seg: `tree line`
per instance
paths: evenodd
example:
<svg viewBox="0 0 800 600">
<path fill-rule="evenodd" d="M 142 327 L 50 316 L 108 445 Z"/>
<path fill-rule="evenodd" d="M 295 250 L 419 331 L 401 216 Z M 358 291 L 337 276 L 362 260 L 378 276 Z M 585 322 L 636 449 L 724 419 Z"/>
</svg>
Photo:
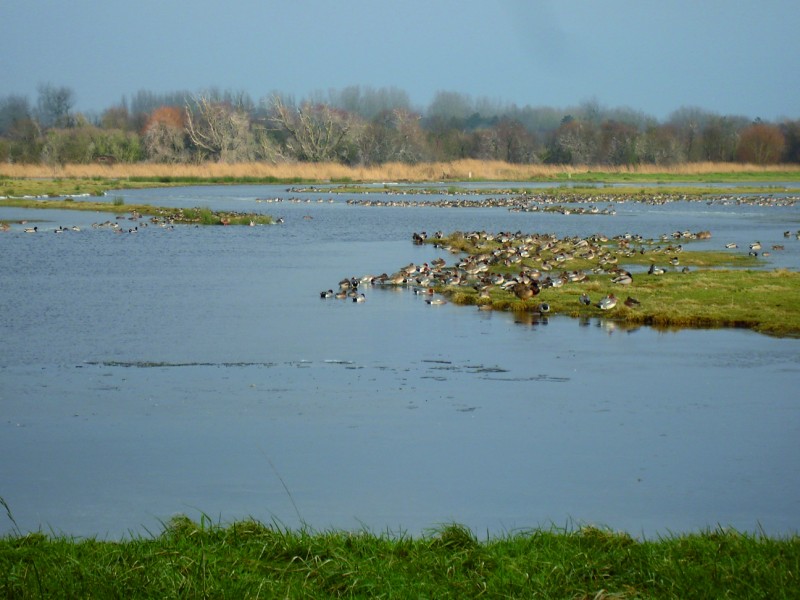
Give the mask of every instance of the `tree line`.
<svg viewBox="0 0 800 600">
<path fill-rule="evenodd" d="M 102 162 L 148 162 L 163 163 L 279 161 L 334 162 L 351 165 L 373 165 L 391 162 L 414 163 L 465 159 L 498 160 L 520 164 L 664 165 L 711 161 L 759 164 L 800 163 L 800 119 L 774 123 L 742 116 L 721 115 L 695 107 L 680 107 L 662 121 L 629 108 L 607 108 L 592 100 L 566 110 L 507 104 L 454 92 L 438 92 L 430 104 L 422 109 L 413 107 L 406 92 L 395 88 L 364 88 L 357 86 L 311 94 L 300 100 L 276 92 L 256 102 L 246 93 L 210 89 L 197 94 L 179 91 L 159 94 L 143 90 L 97 114 L 75 112 L 75 92 L 67 86 L 40 85 L 35 103 L 24 95 L 10 94 L 0 98 L 0 162 L 56 164 Z"/>
</svg>

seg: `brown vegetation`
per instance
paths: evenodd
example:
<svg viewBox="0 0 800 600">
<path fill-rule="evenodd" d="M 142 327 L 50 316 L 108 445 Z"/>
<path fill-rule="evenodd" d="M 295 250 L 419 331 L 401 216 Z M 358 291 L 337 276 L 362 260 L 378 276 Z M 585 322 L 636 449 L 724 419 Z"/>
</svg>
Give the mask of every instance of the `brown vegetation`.
<svg viewBox="0 0 800 600">
<path fill-rule="evenodd" d="M 780 165 L 756 166 L 748 164 L 703 162 L 668 166 L 649 165 L 619 166 L 523 165 L 496 161 L 465 160 L 416 164 L 394 163 L 372 166 L 349 166 L 338 163 L 309 163 L 291 162 L 274 164 L 261 162 L 237 163 L 233 164 L 214 162 L 188 164 L 118 163 L 113 165 L 91 164 L 78 164 L 54 165 L 0 163 L 0 175 L 12 178 L 86 178 L 97 177 L 122 179 L 136 177 L 205 178 L 249 178 L 286 180 L 295 179 L 314 181 L 334 180 L 339 181 L 439 181 L 443 180 L 464 181 L 470 180 L 521 181 L 540 179 L 556 180 L 596 173 L 617 174 L 621 176 L 636 175 L 698 176 L 711 174 L 776 173 L 796 169 L 792 166 Z"/>
</svg>

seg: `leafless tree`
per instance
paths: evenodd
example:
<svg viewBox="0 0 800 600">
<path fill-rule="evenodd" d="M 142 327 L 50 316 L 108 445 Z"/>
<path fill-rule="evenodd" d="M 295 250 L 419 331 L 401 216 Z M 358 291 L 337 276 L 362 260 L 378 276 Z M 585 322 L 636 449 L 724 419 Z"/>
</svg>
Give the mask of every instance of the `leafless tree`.
<svg viewBox="0 0 800 600">
<path fill-rule="evenodd" d="M 327 105 L 305 103 L 296 109 L 288 108 L 278 96 L 273 96 L 272 101 L 272 110 L 271 121 L 287 134 L 286 147 L 297 159 L 313 162 L 340 161 L 345 158 L 347 137 L 352 122 L 347 113 L 334 109 Z"/>
<path fill-rule="evenodd" d="M 253 159 L 253 138 L 250 131 L 250 122 L 248 114 L 244 110 L 234 108 L 227 103 L 213 102 L 203 95 L 186 104 L 186 130 L 192 143 L 201 157 L 224 162 L 248 161 Z"/>
</svg>

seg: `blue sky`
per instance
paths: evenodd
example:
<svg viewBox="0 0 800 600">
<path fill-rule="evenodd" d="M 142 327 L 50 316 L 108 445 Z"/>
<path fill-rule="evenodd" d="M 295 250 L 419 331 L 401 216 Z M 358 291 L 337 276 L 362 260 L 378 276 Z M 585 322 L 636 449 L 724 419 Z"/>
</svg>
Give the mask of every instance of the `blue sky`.
<svg viewBox="0 0 800 600">
<path fill-rule="evenodd" d="M 246 92 L 256 101 L 276 91 L 302 99 L 305 95 L 356 85 L 372 88 L 393 87 L 407 92 L 414 106 L 425 109 L 438 91 L 458 92 L 476 99 L 487 98 L 501 103 L 566 108 L 593 100 L 608 108 L 627 107 L 663 119 L 680 107 L 699 107 L 719 114 L 776 120 L 800 118 L 800 53 L 797 43 L 800 26 L 800 3 L 795 0 L 495 0 L 489 3 L 466 0 L 303 0 L 276 2 L 264 0 L 1 0 L 0 13 L 4 42 L 0 60 L 0 95 L 25 94 L 35 103 L 40 82 L 73 88 L 78 110 L 103 110 L 142 90 L 159 93 L 210 88 Z"/>
</svg>

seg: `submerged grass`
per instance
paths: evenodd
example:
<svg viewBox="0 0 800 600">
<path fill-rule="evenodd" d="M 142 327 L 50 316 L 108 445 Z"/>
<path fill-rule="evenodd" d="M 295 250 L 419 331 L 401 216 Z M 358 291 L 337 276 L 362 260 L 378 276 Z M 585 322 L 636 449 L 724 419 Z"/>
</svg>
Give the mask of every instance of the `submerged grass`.
<svg viewBox="0 0 800 600">
<path fill-rule="evenodd" d="M 445 525 L 417 538 L 404 535 L 377 535 L 365 532 L 291 530 L 250 520 L 219 527 L 204 518 L 199 524 L 181 516 L 172 520 L 158 537 L 114 541 L 49 537 L 38 533 L 0 538 L 0 596 L 12 598 L 123 597 L 127 598 L 222 597 L 242 598 L 357 597 L 409 598 L 520 597 L 563 598 L 793 598 L 800 584 L 800 537 L 778 539 L 721 529 L 641 541 L 628 535 L 594 527 L 524 531 L 481 541 L 468 529 L 458 524 Z"/>
</svg>

